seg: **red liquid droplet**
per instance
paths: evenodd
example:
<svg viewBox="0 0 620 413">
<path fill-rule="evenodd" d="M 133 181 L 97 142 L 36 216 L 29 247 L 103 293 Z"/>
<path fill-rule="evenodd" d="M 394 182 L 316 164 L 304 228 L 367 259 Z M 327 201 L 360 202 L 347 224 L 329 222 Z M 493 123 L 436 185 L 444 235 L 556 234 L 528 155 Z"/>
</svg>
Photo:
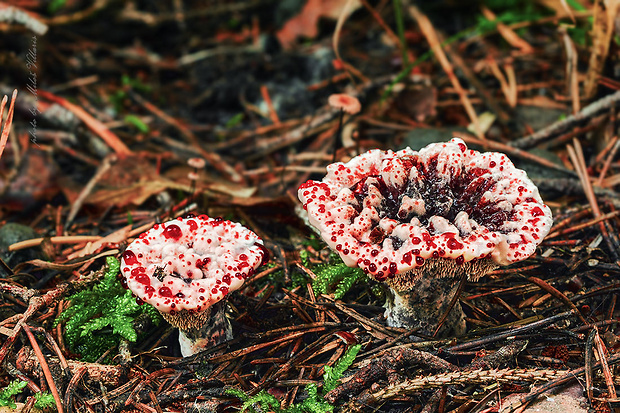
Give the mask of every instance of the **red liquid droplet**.
<svg viewBox="0 0 620 413">
<path fill-rule="evenodd" d="M 415 260 L 417 265 L 420 266 L 424 264 L 424 258 L 420 257 L 421 256 L 416 256 Z"/>
<path fill-rule="evenodd" d="M 133 251 L 129 250 L 126 250 L 122 255 L 126 265 L 131 265 L 138 264 L 138 261 Z"/>
<path fill-rule="evenodd" d="M 195 231 L 198 227 L 198 224 L 193 220 L 188 220 L 187 223 L 191 231 Z"/>
<path fill-rule="evenodd" d="M 150 277 L 146 276 L 148 275 L 141 273 L 134 276 L 134 279 L 138 282 L 145 285 L 150 285 Z"/>
<path fill-rule="evenodd" d="M 410 252 L 406 252 L 408 253 L 403 254 L 403 262 L 408 263 L 406 264 L 410 265 L 412 261 L 412 256 Z"/>
<path fill-rule="evenodd" d="M 160 287 L 158 291 L 160 296 L 165 297 L 173 297 L 172 290 L 171 292 L 170 288 L 163 286 L 164 287 Z"/>
<path fill-rule="evenodd" d="M 535 217 L 545 215 L 540 207 L 536 207 L 532 209 L 532 216 L 534 216 Z"/>
<path fill-rule="evenodd" d="M 201 269 L 208 265 L 210 262 L 210 258 L 205 258 L 201 260 L 199 258 L 196 262 L 196 267 L 199 269 Z"/>
<path fill-rule="evenodd" d="M 261 266 L 265 264 L 269 261 L 270 255 L 269 251 L 264 245 L 259 243 L 255 243 L 254 246 L 258 247 L 260 250 L 262 254 L 262 257 L 260 265 L 262 265 Z"/>
<path fill-rule="evenodd" d="M 463 248 L 463 244 L 462 244 L 455 239 L 453 238 L 449 238 L 447 241 L 447 247 L 452 250 L 459 249 Z"/>
<path fill-rule="evenodd" d="M 179 240 L 182 235 L 182 232 L 179 226 L 174 224 L 170 224 L 172 225 L 169 225 L 164 229 L 163 234 L 165 238 L 171 238 L 175 240 Z"/>
</svg>

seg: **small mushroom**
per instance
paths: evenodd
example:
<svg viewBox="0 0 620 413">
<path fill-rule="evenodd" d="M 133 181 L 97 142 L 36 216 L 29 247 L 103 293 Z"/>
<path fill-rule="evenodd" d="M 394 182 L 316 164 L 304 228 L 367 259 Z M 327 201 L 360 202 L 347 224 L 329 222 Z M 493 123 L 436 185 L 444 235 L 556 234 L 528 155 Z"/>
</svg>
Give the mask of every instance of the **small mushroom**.
<svg viewBox="0 0 620 413">
<path fill-rule="evenodd" d="M 202 158 L 195 157 L 193 158 L 188 158 L 187 162 L 189 166 L 195 169 L 195 172 L 205 167 L 206 163 L 206 161 Z"/>
<path fill-rule="evenodd" d="M 225 297 L 242 286 L 246 278 L 252 275 L 256 269 L 268 259 L 268 253 L 258 235 L 237 223 L 201 215 L 194 217 L 180 218 L 156 225 L 133 241 L 122 254 L 121 273 L 127 286 L 140 302 L 145 302 L 155 307 L 169 323 L 180 330 L 179 341 L 181 345 L 181 352 L 184 357 L 194 354 L 210 345 L 214 345 L 232 338 L 231 324 L 225 316 Z"/>
<path fill-rule="evenodd" d="M 346 94 L 331 94 L 328 99 L 328 104 L 334 108 L 339 110 L 339 119 L 338 132 L 334 136 L 332 162 L 335 162 L 338 150 L 341 146 L 343 126 L 344 112 L 354 115 L 360 112 L 361 108 L 361 102 L 356 98 Z"/>
<path fill-rule="evenodd" d="M 361 109 L 361 104 L 359 100 L 355 97 L 345 94 L 331 94 L 328 99 L 328 104 L 333 107 L 340 110 L 348 113 L 352 115 L 359 113 Z"/>
<path fill-rule="evenodd" d="M 196 184 L 199 177 L 199 171 L 205 167 L 206 161 L 202 158 L 194 157 L 187 160 L 188 165 L 194 169 L 188 173 L 188 177 L 191 183 L 191 189 L 190 193 L 191 193 L 189 204 L 192 203 L 196 188 Z"/>
<path fill-rule="evenodd" d="M 461 278 L 475 281 L 500 265 L 506 265 L 528 258 L 551 229 L 552 221 L 551 211 L 543 202 L 536 187 L 522 170 L 515 168 L 506 155 L 499 153 L 482 153 L 469 149 L 461 139 L 455 138 L 448 142 L 431 144 L 417 152 L 407 148 L 397 152 L 373 150 L 358 156 L 346 163 L 335 163 L 327 166 L 327 174 L 321 182 L 309 181 L 299 187 L 298 195 L 308 213 L 309 223 L 317 229 L 327 244 L 338 253 L 348 266 L 358 266 L 377 280 L 386 282 L 390 290 L 386 304 L 387 325 L 398 327 L 419 328 L 422 333 L 433 335 L 443 315 L 451 308 Z M 464 314 L 457 300 L 439 331 L 439 335 L 462 334 L 465 330 Z"/>
</svg>

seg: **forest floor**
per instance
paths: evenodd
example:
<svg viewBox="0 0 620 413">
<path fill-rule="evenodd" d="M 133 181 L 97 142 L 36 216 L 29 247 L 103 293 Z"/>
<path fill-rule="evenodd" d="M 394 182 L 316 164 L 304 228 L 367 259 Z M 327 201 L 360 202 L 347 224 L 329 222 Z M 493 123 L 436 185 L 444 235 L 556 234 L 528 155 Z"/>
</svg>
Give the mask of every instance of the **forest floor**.
<svg viewBox="0 0 620 413">
<path fill-rule="evenodd" d="M 8 97 L 3 117 L 14 105 L 13 122 L 5 122 L 0 172 L 0 411 L 169 412 L 289 411 L 470 412 L 522 411 L 546 392 L 556 392 L 566 411 L 617 410 L 618 293 L 620 289 L 620 164 L 617 109 L 620 101 L 620 2 L 610 1 L 445 1 L 417 7 L 404 0 L 328 0 L 284 1 L 266 0 L 141 2 L 20 0 L 0 5 L 0 94 Z M 346 162 L 369 149 L 418 149 L 458 136 L 472 149 L 505 153 L 536 185 L 554 217 L 553 228 L 530 258 L 495 270 L 459 289 L 459 303 L 466 315 L 466 334 L 439 337 L 385 325 L 383 284 L 350 270 L 302 220 L 296 189 L 309 179 L 321 180 L 332 161 Z M 232 324 L 234 338 L 190 357 L 181 357 L 177 330 L 139 306 L 106 265 L 152 225 L 190 214 L 220 217 L 242 223 L 262 238 L 271 258 L 227 298 L 226 315 Z M 361 101 L 360 113 L 344 114 L 327 104 L 329 95 L 343 92 Z M 204 158 L 207 167 L 195 170 L 187 162 L 191 158 Z"/>
</svg>

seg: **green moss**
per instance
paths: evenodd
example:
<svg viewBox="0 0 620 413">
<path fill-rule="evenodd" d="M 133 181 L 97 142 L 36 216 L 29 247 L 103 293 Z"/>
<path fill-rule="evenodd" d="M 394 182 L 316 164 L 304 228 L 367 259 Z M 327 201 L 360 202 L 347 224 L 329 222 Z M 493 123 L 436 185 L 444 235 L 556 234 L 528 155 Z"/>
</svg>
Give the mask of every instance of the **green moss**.
<svg viewBox="0 0 620 413">
<path fill-rule="evenodd" d="M 4 389 L 0 390 L 0 406 L 7 406 L 15 410 L 16 405 L 13 399 L 15 395 L 19 394 L 26 386 L 28 382 L 17 380 L 15 380 L 8 384 Z"/>
<path fill-rule="evenodd" d="M 54 397 L 51 393 L 47 392 L 37 393 L 35 396 L 36 401 L 35 402 L 34 407 L 42 410 L 51 409 L 56 410 L 56 405 Z"/>
<path fill-rule="evenodd" d="M 67 345 L 71 351 L 80 355 L 83 360 L 94 363 L 107 349 L 118 345 L 121 339 L 134 342 L 138 339 L 134 324 L 135 319 L 142 314 L 148 315 L 155 325 L 162 319 L 158 312 L 150 305 L 139 306 L 129 290 L 124 289 L 116 278 L 120 267 L 119 261 L 112 257 L 107 257 L 107 263 L 108 267 L 101 281 L 91 289 L 79 292 L 67 298 L 71 304 L 57 319 L 56 324 L 65 321 L 65 337 Z"/>
<path fill-rule="evenodd" d="M 367 280 L 366 274 L 359 268 L 352 268 L 347 266 L 335 253 L 330 258 L 330 263 L 318 265 L 311 269 L 317 277 L 313 283 L 313 289 L 316 295 L 323 294 L 334 293 L 334 299 L 340 299 L 359 281 Z"/>
<path fill-rule="evenodd" d="M 14 409 L 18 408 L 14 401 L 14 396 L 20 394 L 27 385 L 27 382 L 19 380 L 14 380 L 6 387 L 0 390 L 0 407 L 7 407 Z M 34 407 L 42 410 L 47 409 L 56 408 L 55 400 L 52 394 L 48 392 L 35 394 L 35 402 Z"/>
</svg>

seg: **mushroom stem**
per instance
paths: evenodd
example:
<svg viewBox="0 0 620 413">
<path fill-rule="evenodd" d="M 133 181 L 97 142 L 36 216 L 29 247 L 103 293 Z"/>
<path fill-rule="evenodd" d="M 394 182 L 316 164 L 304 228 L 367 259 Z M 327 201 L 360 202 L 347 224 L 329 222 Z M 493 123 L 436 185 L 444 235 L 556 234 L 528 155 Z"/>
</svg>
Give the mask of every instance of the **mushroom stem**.
<svg viewBox="0 0 620 413">
<path fill-rule="evenodd" d="M 385 280 L 389 287 L 385 313 L 387 324 L 393 327 L 418 328 L 418 333 L 430 336 L 445 337 L 464 334 L 466 329 L 463 311 L 457 296 L 461 280 L 466 278 L 471 281 L 475 281 L 498 266 L 493 261 L 486 259 L 456 265 L 454 260 L 440 259 L 428 259 L 424 265 L 392 278 Z"/>
<path fill-rule="evenodd" d="M 210 316 L 205 324 L 197 328 L 179 329 L 179 340 L 182 357 L 187 357 L 197 353 L 207 348 L 220 344 L 233 338 L 231 323 L 226 316 L 226 306 L 225 302 L 218 302 L 208 309 Z"/>
<path fill-rule="evenodd" d="M 338 130 L 334 137 L 332 163 L 336 161 L 337 151 L 339 149 L 342 138 L 342 134 L 343 122 L 344 112 L 343 108 L 340 108 L 339 121 Z"/>
<path fill-rule="evenodd" d="M 415 288 L 403 291 L 398 291 L 393 286 L 389 287 L 385 305 L 386 309 L 385 313 L 387 325 L 394 327 L 401 327 L 418 329 L 418 333 L 433 336 L 442 318 L 447 311 L 449 312 L 436 336 L 443 337 L 465 334 L 465 322 L 463 310 L 458 300 L 450 309 L 453 300 L 459 289 L 459 279 L 450 277 L 437 278 L 431 277 L 424 277 L 417 281 Z"/>
</svg>

